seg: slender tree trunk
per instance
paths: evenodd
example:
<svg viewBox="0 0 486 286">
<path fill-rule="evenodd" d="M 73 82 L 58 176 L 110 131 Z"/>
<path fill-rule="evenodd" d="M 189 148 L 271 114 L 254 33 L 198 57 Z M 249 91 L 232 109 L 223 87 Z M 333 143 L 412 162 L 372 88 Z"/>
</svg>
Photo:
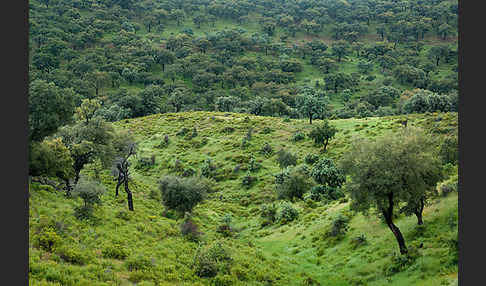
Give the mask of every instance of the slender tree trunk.
<svg viewBox="0 0 486 286">
<path fill-rule="evenodd" d="M 119 188 L 122 184 L 123 183 L 123 179 L 120 177 L 119 176 L 118 181 L 116 187 L 116 191 L 115 196 L 117 197 L 119 193 Z"/>
<path fill-rule="evenodd" d="M 424 204 L 424 199 L 422 198 L 419 203 L 419 205 L 417 209 L 414 212 L 417 218 L 417 221 L 418 225 L 423 225 L 423 217 L 422 215 L 425 203 Z"/>
<path fill-rule="evenodd" d="M 307 114 L 309 115 L 309 123 L 312 124 L 312 114 L 311 113 Z"/>
<path fill-rule="evenodd" d="M 327 139 L 324 143 L 323 153 L 324 152 L 326 152 L 328 143 L 328 141 Z"/>
<path fill-rule="evenodd" d="M 400 252 L 402 255 L 408 253 L 407 247 L 406 247 L 404 238 L 398 227 L 393 223 L 393 193 L 389 193 L 388 195 L 388 199 L 389 203 L 388 210 L 382 209 L 382 213 L 385 219 L 387 225 L 390 229 L 394 235 L 396 239 L 399 246 Z"/>
<path fill-rule="evenodd" d="M 125 179 L 125 190 L 127 194 L 128 207 L 130 211 L 134 211 L 133 204 L 133 200 L 131 191 L 129 189 L 128 185 L 128 181 L 129 180 Z"/>
<path fill-rule="evenodd" d="M 408 251 L 405 244 L 405 241 L 402 234 L 397 226 L 393 223 L 391 219 L 389 221 L 387 218 L 387 224 L 390 229 L 393 233 L 398 243 L 401 255 L 402 254 L 406 254 Z"/>
</svg>

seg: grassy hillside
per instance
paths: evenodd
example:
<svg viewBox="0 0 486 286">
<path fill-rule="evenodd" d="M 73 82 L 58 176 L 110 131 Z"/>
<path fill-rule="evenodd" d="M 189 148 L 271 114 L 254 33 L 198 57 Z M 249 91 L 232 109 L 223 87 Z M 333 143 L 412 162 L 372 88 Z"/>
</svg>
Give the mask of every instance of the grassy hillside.
<svg viewBox="0 0 486 286">
<path fill-rule="evenodd" d="M 102 197 L 102 205 L 95 209 L 95 219 L 84 221 L 74 218 L 74 208 L 82 204 L 81 198 L 69 199 L 49 186 L 32 183 L 29 189 L 29 276 L 31 285 L 452 285 L 457 282 L 457 192 L 434 198 L 424 210 L 424 227 L 417 227 L 415 217 L 400 216 L 396 220 L 415 258 L 407 262 L 397 258 L 398 248 L 391 232 L 375 215 L 365 216 L 350 212 L 348 198 L 326 204 L 309 200 L 292 202 L 299 213 L 298 219 L 284 225 L 278 224 L 263 226 L 259 211 L 262 204 L 274 202 L 278 205 L 274 188 L 274 176 L 279 170 L 275 153 L 282 148 L 297 154 L 300 165 L 308 153 L 322 155 L 319 150 L 308 137 L 296 142 L 290 140 L 297 131 L 308 133 L 312 127 L 306 120 L 292 120 L 232 113 L 200 112 L 185 112 L 174 114 L 160 114 L 115 122 L 116 129 L 131 131 L 138 144 L 138 154 L 132 161 L 130 186 L 134 194 L 134 212 L 128 212 L 125 194 L 115 197 L 115 182 L 109 170 L 98 171 L 95 163 L 84 171 L 85 176 L 98 176 L 107 190 Z M 179 226 L 184 219 L 174 213 L 165 211 L 161 203 L 157 182 L 164 174 L 180 174 L 191 167 L 199 175 L 201 167 L 209 157 L 216 168 L 213 175 L 213 192 L 193 210 L 192 218 L 203 234 L 199 243 L 191 241 L 181 235 Z M 327 155 L 337 161 L 355 136 L 372 137 L 401 128 L 400 122 L 405 116 L 344 119 L 330 121 L 339 131 L 328 147 Z M 196 275 L 192 266 L 198 248 L 217 247 L 219 242 L 232 258 L 215 278 L 201 278 Z M 409 125 L 424 127 L 435 137 L 457 132 L 457 113 L 434 113 L 428 114 L 407 115 Z M 334 218 L 340 214 L 350 217 L 349 229 L 341 240 L 326 239 L 324 235 Z M 247 172 L 252 155 L 262 167 L 250 174 L 258 179 L 249 189 L 240 183 Z M 225 215 L 231 215 L 234 234 L 226 238 L 216 230 Z M 275 150 L 273 156 L 263 156 L 259 151 L 266 142 Z M 155 166 L 137 167 L 142 158 L 155 157 Z M 185 127 L 191 133 L 196 128 L 197 136 L 193 138 L 175 135 Z M 241 147 L 242 139 L 252 127 L 251 139 L 246 147 Z M 170 144 L 163 148 L 159 146 L 165 135 L 169 135 Z M 361 244 L 355 243 L 356 237 L 365 235 Z M 451 166 L 451 174 L 457 174 L 457 167 Z"/>
</svg>

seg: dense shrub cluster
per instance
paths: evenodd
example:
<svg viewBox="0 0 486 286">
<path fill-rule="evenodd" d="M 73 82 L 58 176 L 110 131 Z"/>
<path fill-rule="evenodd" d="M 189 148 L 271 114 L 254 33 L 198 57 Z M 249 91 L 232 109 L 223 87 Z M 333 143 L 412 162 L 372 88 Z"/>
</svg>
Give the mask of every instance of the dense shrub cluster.
<svg viewBox="0 0 486 286">
<path fill-rule="evenodd" d="M 217 241 L 207 245 L 201 245 L 196 251 L 193 262 L 192 266 L 196 274 L 200 277 L 212 277 L 216 276 L 220 272 L 227 272 L 233 260 L 228 249 L 224 246 L 222 242 Z"/>
<path fill-rule="evenodd" d="M 159 181 L 159 185 L 163 205 L 169 209 L 175 210 L 181 213 L 189 212 L 199 203 L 203 200 L 210 189 L 209 183 L 204 179 L 195 177 L 183 178 L 175 176 L 165 176 Z"/>
</svg>

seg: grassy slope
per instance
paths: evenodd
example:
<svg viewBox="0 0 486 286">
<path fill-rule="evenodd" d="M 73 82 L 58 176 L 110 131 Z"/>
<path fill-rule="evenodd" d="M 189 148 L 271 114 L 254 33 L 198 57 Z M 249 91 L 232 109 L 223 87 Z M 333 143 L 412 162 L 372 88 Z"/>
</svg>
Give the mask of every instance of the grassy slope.
<svg viewBox="0 0 486 286">
<path fill-rule="evenodd" d="M 157 181 L 162 175 L 175 172 L 173 168 L 176 158 L 185 166 L 198 170 L 205 158 L 211 158 L 217 167 L 215 190 L 206 201 L 195 208 L 193 217 L 203 232 L 203 242 L 222 241 L 230 248 L 234 260 L 229 275 L 217 278 L 233 281 L 233 285 L 300 285 L 306 279 L 312 278 L 324 285 L 440 285 L 457 279 L 457 265 L 449 265 L 453 255 L 447 241 L 457 236 L 457 193 L 436 200 L 424 210 L 426 231 L 418 235 L 414 217 L 400 217 L 397 222 L 410 248 L 424 242 L 419 258 L 402 272 L 388 277 L 383 274 L 384 267 L 390 264 L 397 247 L 392 234 L 375 216 L 352 215 L 350 229 L 343 240 L 333 244 L 323 239 L 322 234 L 329 226 L 331 220 L 339 213 L 349 214 L 349 202 L 335 202 L 325 205 L 300 202 L 293 203 L 300 211 L 299 219 L 286 225 L 260 226 L 259 205 L 276 199 L 272 175 L 279 171 L 274 156 L 267 158 L 257 152 L 267 141 L 277 152 L 281 147 L 297 153 L 301 164 L 306 154 L 320 152 L 308 138 L 296 143 L 289 140 L 298 129 L 308 133 L 311 127 L 306 120 L 293 120 L 284 123 L 281 118 L 261 117 L 230 113 L 193 112 L 174 114 L 162 114 L 117 122 L 115 127 L 132 131 L 139 144 L 139 158 L 156 155 L 156 166 L 146 170 L 133 169 L 133 180 L 131 187 L 134 194 L 135 212 L 128 214 L 124 192 L 116 199 L 114 195 L 114 182 L 107 171 L 101 172 L 100 177 L 108 191 L 102 197 L 103 205 L 96 210 L 97 221 L 91 223 L 75 220 L 73 208 L 81 204 L 81 199 L 66 199 L 62 194 L 48 187 L 36 184 L 30 185 L 30 232 L 29 261 L 31 285 L 131 285 L 136 281 L 140 285 L 210 285 L 215 279 L 200 278 L 194 275 L 190 265 L 198 245 L 181 237 L 178 226 L 182 219 L 164 217 L 162 204 L 150 194 L 152 190 L 157 195 Z M 385 131 L 400 129 L 399 117 L 332 120 L 339 132 L 328 148 L 330 157 L 338 159 L 354 136 L 376 136 Z M 58 249 L 67 247 L 83 253 L 88 260 L 85 265 L 68 264 L 56 254 L 37 248 L 35 244 L 40 227 L 57 223 L 57 233 L 62 239 Z M 439 132 L 455 132 L 457 128 L 457 113 L 408 115 L 409 123 Z M 246 171 L 251 153 L 263 167 L 252 175 L 259 177 L 257 183 L 249 189 L 242 188 L 241 180 Z M 214 230 L 227 212 L 232 215 L 234 225 L 239 231 L 235 237 L 224 238 Z M 129 252 L 126 259 L 103 258 L 102 251 L 117 242 Z M 150 260 L 148 269 L 130 271 L 127 262 L 136 259 L 140 255 Z M 188 140 L 174 135 L 183 127 L 191 128 L 197 126 L 198 137 Z M 360 234 L 366 234 L 368 243 L 353 250 L 349 241 Z M 249 146 L 243 150 L 239 144 L 250 126 L 255 129 Z M 164 134 L 168 134 L 172 143 L 165 149 L 156 148 Z M 228 125 L 236 129 L 232 134 L 225 134 L 221 130 Z M 274 131 L 265 135 L 261 131 L 267 126 Z M 84 174 L 94 176 L 93 168 L 88 168 Z M 241 165 L 239 173 L 232 172 L 237 163 Z M 200 147 L 203 138 L 207 138 L 207 144 Z"/>
</svg>

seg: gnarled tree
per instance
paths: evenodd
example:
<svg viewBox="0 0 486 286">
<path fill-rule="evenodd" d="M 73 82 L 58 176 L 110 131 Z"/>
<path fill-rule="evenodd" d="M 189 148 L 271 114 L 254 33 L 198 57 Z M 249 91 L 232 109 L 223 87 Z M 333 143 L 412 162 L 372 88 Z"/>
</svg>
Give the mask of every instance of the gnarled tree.
<svg viewBox="0 0 486 286">
<path fill-rule="evenodd" d="M 372 206 L 378 213 L 382 215 L 387 225 L 393 233 L 399 245 L 400 253 L 404 254 L 408 252 L 403 235 L 394 223 L 393 218 L 401 203 L 406 204 L 411 211 L 405 214 L 415 213 L 421 222 L 423 206 L 420 202 L 427 197 L 428 191 L 434 188 L 441 177 L 440 161 L 434 153 L 433 149 L 435 145 L 425 134 L 416 128 L 410 127 L 401 130 L 396 134 L 385 134 L 374 142 L 367 139 L 358 140 L 353 143 L 341 162 L 343 167 L 351 177 L 351 181 L 347 188 L 350 193 L 353 209 L 366 213 Z"/>
</svg>

